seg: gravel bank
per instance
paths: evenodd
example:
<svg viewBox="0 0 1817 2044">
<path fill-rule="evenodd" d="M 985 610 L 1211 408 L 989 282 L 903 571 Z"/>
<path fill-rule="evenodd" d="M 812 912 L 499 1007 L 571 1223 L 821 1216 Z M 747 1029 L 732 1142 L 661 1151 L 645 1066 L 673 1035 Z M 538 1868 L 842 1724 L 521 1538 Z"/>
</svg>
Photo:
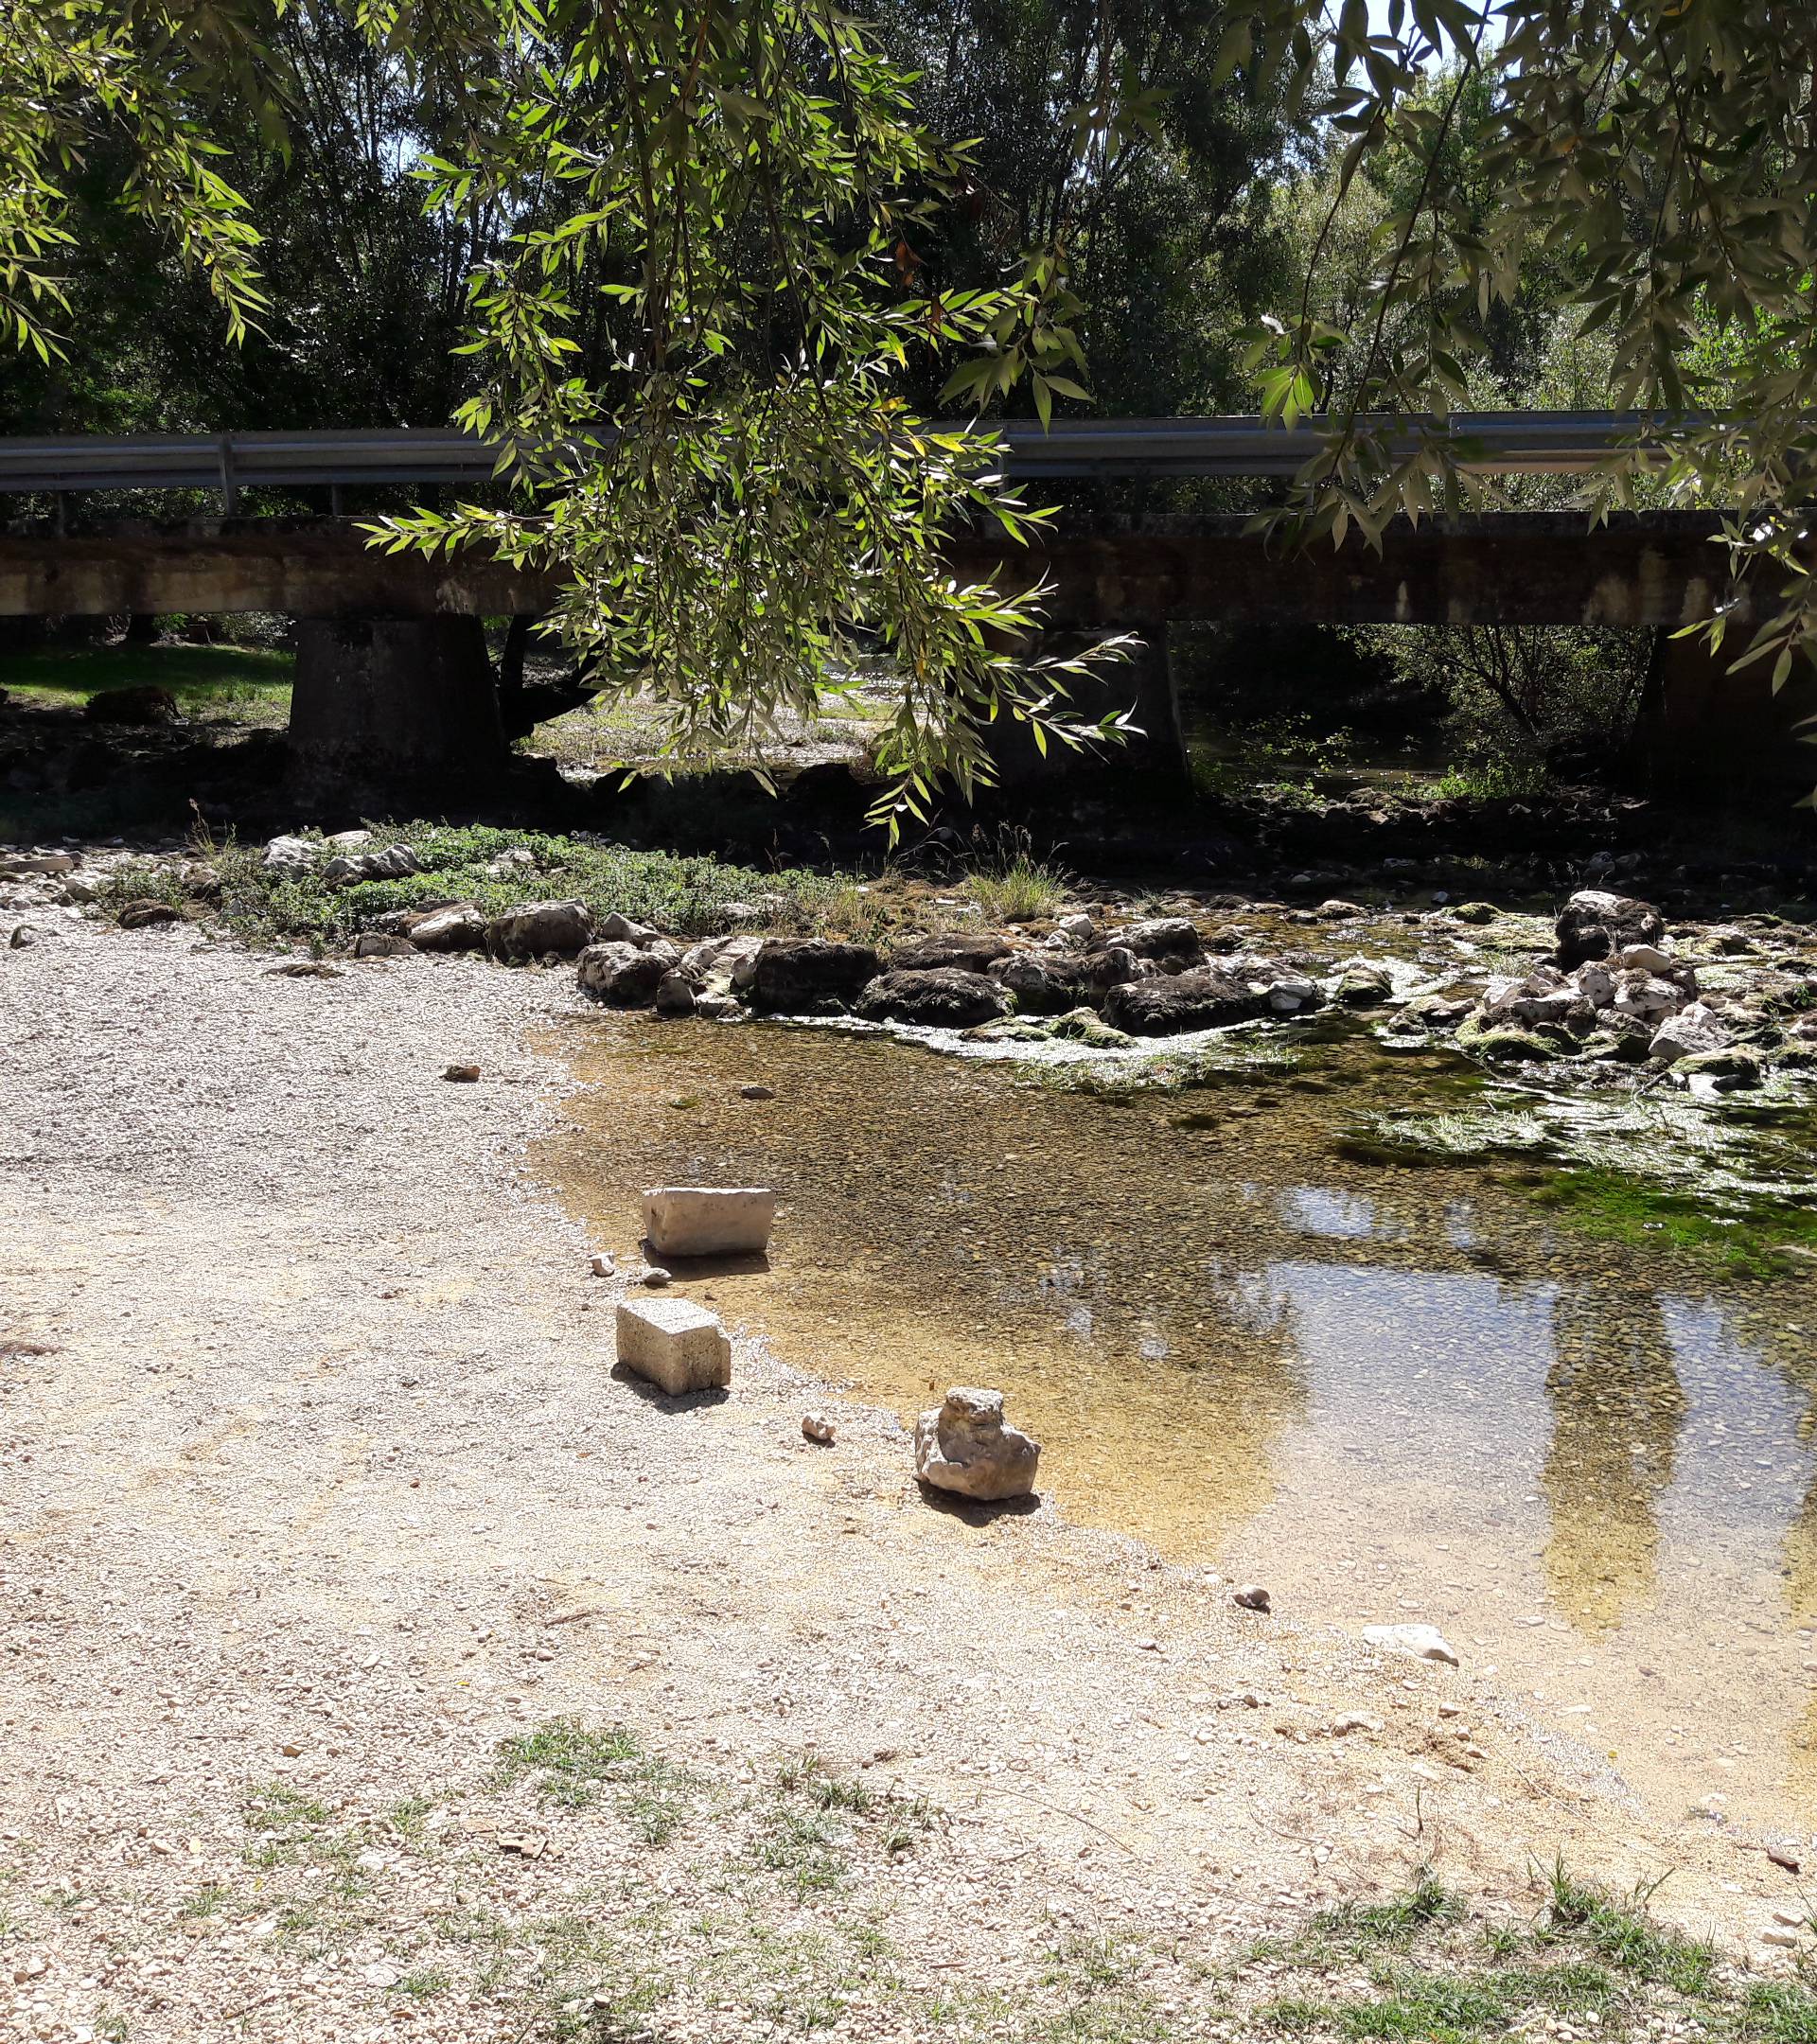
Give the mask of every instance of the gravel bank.
<svg viewBox="0 0 1817 2044">
<path fill-rule="evenodd" d="M 1349 1894 L 1397 1887 L 1427 1858 L 1493 1908 L 1528 1906 L 1528 1853 L 1621 1881 L 1687 1863 L 1671 1899 L 1690 1916 L 1756 1927 L 1787 1883 L 1755 1853 L 1648 1837 L 1614 1780 L 1567 1779 L 1513 1707 L 1466 1671 L 1391 1664 L 1227 1604 L 1225 1590 L 1040 1509 L 993 1517 L 934 1508 L 915 1490 L 895 1420 L 848 1408 L 837 1450 L 801 1441 L 802 1409 L 828 1401 L 779 1361 L 740 1346 L 732 1398 L 669 1405 L 611 1374 L 611 1283 L 591 1278 L 581 1233 L 520 1174 L 522 1146 L 558 1116 L 565 1077 L 538 1027 L 572 1007 L 571 978 L 453 960 L 371 960 L 300 979 L 181 927 L 126 934 L 69 920 L 0 962 L 0 1605 L 6 1630 L 0 1743 L 0 2025 L 26 2037 L 521 2038 L 564 2034 L 727 2040 L 817 2028 L 861 2036 L 1015 2035 L 1085 1996 L 1133 1997 L 1187 2035 L 1212 2019 L 1208 1966 Z M 1076 1955 L 1107 1933 L 1140 1964 L 1087 1976 Z M 443 1082 L 452 1062 L 478 1064 L 479 1084 Z"/>
</svg>

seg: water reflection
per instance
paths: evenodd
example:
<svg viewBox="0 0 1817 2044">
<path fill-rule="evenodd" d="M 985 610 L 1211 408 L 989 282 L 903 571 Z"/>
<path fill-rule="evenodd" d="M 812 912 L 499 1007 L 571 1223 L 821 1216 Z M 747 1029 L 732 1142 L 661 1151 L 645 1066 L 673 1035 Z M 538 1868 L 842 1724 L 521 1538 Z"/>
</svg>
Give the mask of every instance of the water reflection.
<svg viewBox="0 0 1817 2044">
<path fill-rule="evenodd" d="M 1686 1406 L 1658 1293 L 1643 1288 L 1616 1288 L 1596 1279 L 1562 1283 L 1554 1294 L 1551 1317 L 1552 1360 L 1544 1377 L 1553 1419 L 1542 1480 L 1552 1524 L 1544 1559 L 1547 1588 L 1554 1602 L 1574 1625 L 1594 1631 L 1614 1626 L 1635 1603 L 1651 1603 L 1656 1594 L 1659 1549 L 1658 1503 L 1671 1478 Z"/>
<path fill-rule="evenodd" d="M 1799 1333 L 1767 1320 L 1738 1337 L 1735 1295 L 1696 1276 L 1562 1233 L 1522 1199 L 1466 1171 L 1384 1172 L 1332 1154 L 1330 1098 L 1223 1082 L 1204 1111 L 1182 1116 L 1178 1095 L 1092 1097 L 871 1038 L 774 1029 L 718 1030 L 613 1020 L 588 1036 L 572 1131 L 544 1147 L 542 1168 L 595 1223 L 600 1247 L 632 1247 L 637 1187 L 664 1179 L 774 1183 L 785 1201 L 772 1270 L 714 1280 L 714 1304 L 795 1362 L 909 1416 L 952 1381 L 992 1382 L 1045 1445 L 1043 1474 L 1070 1515 L 1136 1534 L 1178 1556 L 1266 1572 L 1305 1612 L 1341 1623 L 1428 1616 L 1547 1691 L 1553 1656 L 1574 1653 L 1572 1679 L 1664 1781 L 1688 1763 L 1669 1723 L 1705 1718 L 1711 1693 L 1773 1733 L 1778 1761 L 1736 1760 L 1720 1784 L 1780 1794 L 1779 1774 L 1817 1781 L 1817 1714 L 1805 1723 L 1789 1622 L 1817 1620 L 1817 1480 L 1811 1441 L 1817 1383 Z M 1345 1041 L 1325 1052 L 1332 1097 L 1378 1081 L 1369 1046 Z"/>
</svg>

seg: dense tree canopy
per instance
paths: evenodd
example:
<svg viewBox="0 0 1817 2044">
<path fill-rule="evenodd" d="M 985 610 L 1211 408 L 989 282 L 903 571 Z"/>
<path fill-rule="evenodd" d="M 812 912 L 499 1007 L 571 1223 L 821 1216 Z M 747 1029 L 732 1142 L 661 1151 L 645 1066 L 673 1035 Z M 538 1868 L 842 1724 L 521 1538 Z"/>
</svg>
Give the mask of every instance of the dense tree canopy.
<svg viewBox="0 0 1817 2044">
<path fill-rule="evenodd" d="M 733 743 L 822 696 L 856 632 L 893 653 L 908 692 L 885 750 L 899 803 L 915 803 L 929 773 L 987 774 L 982 725 L 1005 713 L 1078 741 L 1061 672 L 1016 656 L 1037 607 L 951 583 L 942 555 L 957 520 L 1030 521 L 997 472 L 989 429 L 931 430 L 933 408 L 1174 410 L 1259 400 L 1277 418 L 1329 413 L 1325 449 L 1297 482 L 1290 512 L 1308 535 L 1343 537 L 1481 490 L 1421 423 L 1460 404 L 1561 396 L 1654 414 L 1669 460 L 1630 452 L 1597 480 L 1593 511 L 1653 491 L 1733 510 L 1732 543 L 1780 593 L 1755 649 L 1779 678 L 1817 637 L 1817 598 L 1800 567 L 1816 358 L 1817 140 L 1810 12 L 1803 0 L 1390 0 L 1377 26 L 1366 0 L 887 0 L 873 29 L 819 0 L 0 0 L 0 316 L 23 357 L 3 401 L 13 421 L 230 423 L 259 409 L 295 420 L 464 417 L 506 441 L 505 493 L 493 504 L 393 521 L 389 544 L 490 547 L 568 571 L 558 627 L 574 650 L 668 705 L 678 744 Z"/>
</svg>

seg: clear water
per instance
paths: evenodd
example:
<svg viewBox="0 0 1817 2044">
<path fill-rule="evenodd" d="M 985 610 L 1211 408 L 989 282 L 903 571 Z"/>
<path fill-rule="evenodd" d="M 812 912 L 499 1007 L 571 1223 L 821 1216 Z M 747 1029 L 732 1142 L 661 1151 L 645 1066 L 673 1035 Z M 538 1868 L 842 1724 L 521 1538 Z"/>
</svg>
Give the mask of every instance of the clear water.
<svg viewBox="0 0 1817 2044">
<path fill-rule="evenodd" d="M 586 1083 L 538 1162 L 606 1247 L 635 1250 L 639 1189 L 658 1182 L 770 1183 L 783 1197 L 771 1267 L 692 1283 L 786 1359 L 909 1418 L 950 1383 L 994 1383 L 1044 1446 L 1043 1487 L 1072 1518 L 1135 1534 L 1172 1557 L 1269 1584 L 1279 1611 L 1343 1628 L 1414 1617 L 1438 1623 L 1474 1671 L 1670 1819 L 1695 1806 L 1785 1833 L 1817 1824 L 1817 1290 L 1808 1278 L 1726 1281 L 1702 1258 L 1596 1239 L 1547 1214 L 1506 1172 L 1465 1165 L 1407 1170 L 1352 1160 L 1338 1139 L 1376 1108 L 1531 1117 L 1531 1102 L 1501 1101 L 1446 1057 L 1395 1054 L 1354 1033 L 1283 1053 L 1227 1041 L 1185 1091 L 1131 1084 L 1128 1067 L 1046 1070 L 1009 1059 L 960 1059 L 873 1032 L 607 1018 L 573 1026 L 563 1045 Z M 1162 1063 L 1177 1078 L 1192 1055 L 1171 1049 Z M 1799 1150 L 1803 1122 L 1773 1138 Z"/>
</svg>

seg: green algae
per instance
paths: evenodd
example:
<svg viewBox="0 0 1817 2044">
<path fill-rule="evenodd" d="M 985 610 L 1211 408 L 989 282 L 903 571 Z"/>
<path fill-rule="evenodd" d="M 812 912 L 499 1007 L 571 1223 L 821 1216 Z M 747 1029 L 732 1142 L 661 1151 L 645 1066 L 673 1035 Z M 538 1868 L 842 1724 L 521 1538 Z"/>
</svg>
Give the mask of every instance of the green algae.
<svg viewBox="0 0 1817 2044">
<path fill-rule="evenodd" d="M 1713 1261 L 1728 1278 L 1770 1278 L 1796 1275 L 1817 1262 L 1817 1208 L 1786 1200 L 1758 1198 L 1721 1207 L 1703 1193 L 1660 1188 L 1630 1173 L 1603 1168 L 1553 1172 L 1528 1196 L 1561 1221 L 1588 1235 L 1639 1248 L 1651 1247 Z"/>
</svg>

